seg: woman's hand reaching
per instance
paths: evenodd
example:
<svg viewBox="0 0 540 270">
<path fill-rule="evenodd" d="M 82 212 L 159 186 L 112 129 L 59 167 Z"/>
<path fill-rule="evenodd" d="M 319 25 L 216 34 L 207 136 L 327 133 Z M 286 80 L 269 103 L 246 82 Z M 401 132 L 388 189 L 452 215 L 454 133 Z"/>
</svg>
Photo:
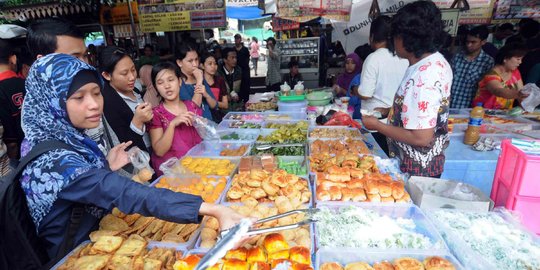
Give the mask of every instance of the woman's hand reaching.
<svg viewBox="0 0 540 270">
<path fill-rule="evenodd" d="M 118 170 L 131 162 L 128 155 L 125 149 L 131 145 L 133 141 L 128 141 L 115 146 L 109 152 L 106 159 L 107 159 L 110 168 L 113 172 L 114 171 Z"/>
</svg>

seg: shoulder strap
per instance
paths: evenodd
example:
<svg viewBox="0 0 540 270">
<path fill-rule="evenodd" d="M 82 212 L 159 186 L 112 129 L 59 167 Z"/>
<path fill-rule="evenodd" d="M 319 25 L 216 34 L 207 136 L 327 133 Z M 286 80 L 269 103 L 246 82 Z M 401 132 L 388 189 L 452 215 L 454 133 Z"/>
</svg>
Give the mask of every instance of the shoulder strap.
<svg viewBox="0 0 540 270">
<path fill-rule="evenodd" d="M 72 146 L 60 141 L 56 140 L 49 140 L 37 144 L 28 154 L 21 159 L 15 171 L 16 175 L 19 175 L 25 168 L 29 163 L 46 152 L 57 149 L 62 149 L 73 150 Z"/>
</svg>

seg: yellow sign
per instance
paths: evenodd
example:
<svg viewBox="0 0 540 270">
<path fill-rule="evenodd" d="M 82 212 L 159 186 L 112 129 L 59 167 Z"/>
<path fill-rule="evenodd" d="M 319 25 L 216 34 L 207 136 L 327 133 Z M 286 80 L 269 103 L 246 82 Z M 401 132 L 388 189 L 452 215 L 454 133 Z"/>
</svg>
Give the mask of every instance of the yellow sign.
<svg viewBox="0 0 540 270">
<path fill-rule="evenodd" d="M 197 29 L 226 27 L 225 4 L 224 0 L 200 0 L 196 1 L 186 0 L 139 0 L 139 14 L 141 31 L 146 33 L 151 32 L 158 32 L 179 31 Z"/>
<path fill-rule="evenodd" d="M 459 19 L 459 24 L 486 24 L 490 23 L 492 17 L 495 0 L 468 0 L 469 6 L 470 4 L 470 9 L 465 11 L 460 12 Z M 455 0 L 435 0 L 433 1 L 439 8 L 444 9 L 451 8 L 451 6 Z"/>
<path fill-rule="evenodd" d="M 105 25 L 113 25 L 130 24 L 131 22 L 130 14 L 129 9 L 127 3 L 117 3 L 115 6 L 101 5 L 100 10 L 100 24 Z M 138 22 L 138 9 L 137 2 L 131 2 L 131 5 L 135 22 Z"/>
</svg>

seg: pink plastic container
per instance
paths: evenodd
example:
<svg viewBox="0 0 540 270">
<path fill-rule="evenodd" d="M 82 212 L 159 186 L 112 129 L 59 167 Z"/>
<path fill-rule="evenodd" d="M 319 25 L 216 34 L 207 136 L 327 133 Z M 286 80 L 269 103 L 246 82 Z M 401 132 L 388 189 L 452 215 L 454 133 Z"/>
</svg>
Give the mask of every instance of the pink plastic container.
<svg viewBox="0 0 540 270">
<path fill-rule="evenodd" d="M 518 148 L 511 144 L 511 140 L 503 140 L 501 152 L 499 156 L 490 198 L 495 202 L 495 206 L 503 206 L 510 210 L 518 211 L 522 216 L 522 221 L 524 225 L 535 233 L 540 234 L 540 155 L 528 155 Z"/>
</svg>

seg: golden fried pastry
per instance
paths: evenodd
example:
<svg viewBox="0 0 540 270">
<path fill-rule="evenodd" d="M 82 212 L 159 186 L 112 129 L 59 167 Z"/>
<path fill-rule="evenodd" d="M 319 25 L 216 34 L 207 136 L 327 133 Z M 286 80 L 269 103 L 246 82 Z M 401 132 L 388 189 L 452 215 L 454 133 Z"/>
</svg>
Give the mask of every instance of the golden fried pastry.
<svg viewBox="0 0 540 270">
<path fill-rule="evenodd" d="M 364 174 L 364 170 L 363 170 L 356 168 L 350 168 L 350 173 L 351 177 L 355 179 L 359 179 L 363 178 Z"/>
<path fill-rule="evenodd" d="M 392 188 L 388 182 L 381 180 L 379 180 L 378 183 L 379 195 L 382 197 L 388 197 L 392 196 Z"/>
<path fill-rule="evenodd" d="M 365 187 L 366 192 L 368 195 L 369 198 L 369 194 L 379 194 L 379 186 L 377 181 L 372 180 L 368 180 Z"/>
<path fill-rule="evenodd" d="M 107 265 L 108 269 L 123 270 L 123 269 L 128 270 L 129 270 L 132 262 L 132 257 L 121 255 L 113 255 Z"/>
<path fill-rule="evenodd" d="M 346 184 L 347 187 L 352 188 L 359 188 L 364 189 L 365 181 L 361 179 L 354 179 L 356 180 L 352 180 Z"/>
<path fill-rule="evenodd" d="M 241 247 L 236 249 L 230 250 L 228 251 L 225 256 L 225 259 L 229 260 L 230 259 L 236 259 L 244 261 L 246 261 L 247 257 L 247 249 L 243 247 Z"/>
<path fill-rule="evenodd" d="M 405 257 L 394 260 L 394 264 L 395 270 L 425 270 L 424 266 L 421 262 L 416 259 L 409 257 Z"/>
<path fill-rule="evenodd" d="M 352 201 L 355 202 L 362 202 L 367 200 L 367 197 L 363 188 L 353 188 L 355 189 L 351 189 L 351 190 L 353 194 Z"/>
<path fill-rule="evenodd" d="M 355 263 L 350 263 L 345 266 L 344 270 L 373 270 L 373 269 L 368 263 L 362 262 L 353 262 Z"/>
<path fill-rule="evenodd" d="M 263 181 L 261 186 L 264 191 L 270 196 L 276 195 L 278 193 L 279 189 L 279 188 L 277 185 L 273 184 L 268 181 Z"/>
<path fill-rule="evenodd" d="M 411 199 L 409 194 L 406 192 L 405 192 L 402 198 L 396 200 L 396 202 L 405 203 L 411 202 L 410 201 Z"/>
<path fill-rule="evenodd" d="M 320 266 L 319 270 L 344 270 L 342 266 L 339 263 L 335 262 L 331 262 L 327 263 L 324 263 Z"/>
<path fill-rule="evenodd" d="M 302 246 L 295 246 L 290 249 L 289 252 L 290 253 L 289 258 L 292 262 L 303 264 L 311 264 L 310 254 L 310 250 L 306 247 Z"/>
<path fill-rule="evenodd" d="M 131 257 L 139 255 L 146 249 L 147 243 L 144 239 L 134 235 L 133 236 L 123 242 L 123 243 L 120 247 L 115 253 L 115 255 L 118 255 L 131 256 Z"/>
<path fill-rule="evenodd" d="M 391 196 L 389 197 L 381 197 L 381 202 L 387 203 L 391 202 L 391 203 L 395 202 L 395 199 Z"/>
<path fill-rule="evenodd" d="M 97 241 L 92 247 L 90 250 L 90 254 L 102 254 L 111 253 L 117 250 L 122 244 L 124 240 L 122 237 L 118 236 L 101 236 Z"/>
<path fill-rule="evenodd" d="M 284 249 L 282 250 L 270 253 L 268 253 L 268 261 L 272 261 L 282 259 L 289 259 L 290 255 L 289 249 Z"/>
<path fill-rule="evenodd" d="M 258 262 L 266 262 L 267 258 L 266 259 L 266 255 L 262 248 L 258 247 L 253 247 L 247 251 L 247 262 L 251 264 L 251 263 Z"/>
<path fill-rule="evenodd" d="M 92 242 L 96 243 L 98 239 L 103 236 L 115 236 L 119 234 L 121 232 L 116 231 L 100 230 L 99 230 L 91 233 L 90 233 L 89 237 L 91 241 Z"/>
<path fill-rule="evenodd" d="M 352 191 L 348 188 L 342 188 L 341 190 L 342 196 L 341 201 L 345 202 L 350 201 L 352 201 L 352 199 L 354 195 Z"/>
<path fill-rule="evenodd" d="M 115 216 L 111 214 L 109 214 L 104 217 L 103 217 L 99 223 L 99 226 L 100 230 L 119 231 L 125 231 L 129 229 L 130 227 L 124 220 Z"/>
<path fill-rule="evenodd" d="M 227 193 L 228 198 L 233 199 L 239 199 L 245 194 L 241 187 L 236 186 L 232 186 Z"/>
<path fill-rule="evenodd" d="M 249 270 L 249 266 L 247 262 L 245 261 L 240 260 L 236 259 L 228 259 L 227 261 L 226 259 L 222 267 L 222 270 Z"/>
<path fill-rule="evenodd" d="M 322 201 L 329 201 L 331 200 L 331 196 L 329 191 L 325 190 L 317 190 L 317 200 Z"/>
<path fill-rule="evenodd" d="M 404 185 L 403 182 L 399 181 L 394 181 L 391 183 L 392 191 L 392 197 L 397 200 L 403 197 L 405 193 Z"/>
<path fill-rule="evenodd" d="M 373 268 L 376 270 L 395 270 L 394 266 L 389 262 L 385 261 L 382 262 L 374 263 Z"/>
<path fill-rule="evenodd" d="M 425 270 L 455 270 L 455 266 L 449 261 L 443 258 L 436 256 L 425 258 L 423 262 L 425 267 Z"/>
<path fill-rule="evenodd" d="M 260 180 L 254 179 L 250 179 L 248 180 L 247 180 L 246 184 L 250 187 L 261 187 L 261 183 L 262 184 Z"/>
<path fill-rule="evenodd" d="M 79 257 L 74 264 L 73 269 L 97 270 L 104 268 L 107 264 L 111 257 L 111 255 L 91 255 L 87 256 Z"/>
<path fill-rule="evenodd" d="M 254 199 L 258 199 L 265 198 L 267 195 L 262 188 L 255 188 L 251 190 L 250 194 Z"/>
<path fill-rule="evenodd" d="M 216 240 L 202 240 L 200 244 L 200 248 L 205 248 L 209 249 L 213 247 L 214 247 L 215 243 L 216 245 Z"/>
<path fill-rule="evenodd" d="M 263 245 L 267 253 L 270 254 L 279 251 L 287 249 L 288 251 L 289 247 L 289 246 L 282 235 L 278 233 L 267 234 L 263 241 Z"/>
<path fill-rule="evenodd" d="M 311 197 L 311 193 L 310 191 L 306 191 L 301 193 L 301 203 L 308 203 L 310 201 Z"/>
<path fill-rule="evenodd" d="M 381 198 L 379 194 L 367 194 L 367 201 L 372 202 L 381 202 Z"/>
<path fill-rule="evenodd" d="M 205 225 L 206 228 L 208 228 L 216 230 L 216 231 L 219 230 L 219 223 L 217 219 L 213 217 L 209 217 Z"/>
<path fill-rule="evenodd" d="M 152 179 L 152 175 L 153 175 L 152 171 L 148 168 L 144 168 L 140 170 L 137 175 L 140 180 L 144 182 L 147 182 Z"/>
<path fill-rule="evenodd" d="M 270 270 L 270 265 L 264 262 L 253 262 L 255 263 L 251 264 L 250 270 Z"/>
<path fill-rule="evenodd" d="M 313 270 L 313 269 L 309 264 L 305 264 L 297 263 L 293 262 L 292 269 L 293 270 Z"/>
<path fill-rule="evenodd" d="M 329 191 L 330 195 L 332 201 L 337 201 L 341 200 L 342 196 L 342 194 L 340 188 L 336 187 L 331 187 Z"/>
<path fill-rule="evenodd" d="M 156 259 L 144 258 L 144 270 L 161 270 L 163 262 L 159 260 Z"/>
</svg>

